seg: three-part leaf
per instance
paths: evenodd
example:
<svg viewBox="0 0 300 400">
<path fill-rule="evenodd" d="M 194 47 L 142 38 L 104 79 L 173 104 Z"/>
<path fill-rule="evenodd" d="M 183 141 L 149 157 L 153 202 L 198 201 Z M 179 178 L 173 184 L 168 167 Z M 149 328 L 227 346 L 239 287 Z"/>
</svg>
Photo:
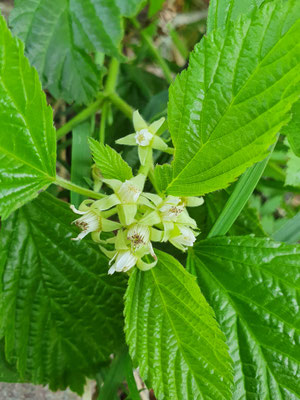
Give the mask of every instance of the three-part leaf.
<svg viewBox="0 0 300 400">
<path fill-rule="evenodd" d="M 130 166 L 123 159 L 121 155 L 108 145 L 105 145 L 91 138 L 90 137 L 89 142 L 90 148 L 92 152 L 94 160 L 97 166 L 100 170 L 102 176 L 106 179 L 115 179 L 123 181 L 127 180 L 132 178 L 132 170 Z"/>
<path fill-rule="evenodd" d="M 123 298 L 125 286 L 124 276 L 118 275 L 112 277 L 108 276 L 108 262 L 96 246 L 92 245 L 87 241 L 74 242 L 70 239 L 76 236 L 77 228 L 71 226 L 74 215 L 68 208 L 67 204 L 57 200 L 45 192 L 37 199 L 19 210 L 3 223 L 0 239 L 0 265 L 1 281 L 0 294 L 1 304 L 0 335 L 5 338 L 6 357 L 10 363 L 16 363 L 21 378 L 36 384 L 49 384 L 51 389 L 56 390 L 70 386 L 74 391 L 82 392 L 86 376 L 94 373 L 123 342 Z"/>
<path fill-rule="evenodd" d="M 0 214 L 2 218 L 6 218 L 13 211 L 37 195 L 39 191 L 46 187 L 55 179 L 56 173 L 55 169 L 56 155 L 56 137 L 53 122 L 52 109 L 47 106 L 46 97 L 42 90 L 36 70 L 32 68 L 23 53 L 23 44 L 18 39 L 13 38 L 7 27 L 4 19 L 0 15 L 0 118 L 1 122 L 0 143 Z"/>
<path fill-rule="evenodd" d="M 193 254 L 189 256 L 188 269 L 196 275 L 200 286 L 207 300 L 216 312 L 217 319 L 226 335 L 230 353 L 235 365 L 235 376 L 233 400 L 242 399 L 282 399 L 287 400 L 298 399 L 300 395 L 300 349 L 299 345 L 300 321 L 299 307 L 300 289 L 299 271 L 300 265 L 300 247 L 286 245 L 274 242 L 268 239 L 261 239 L 250 237 L 224 237 L 206 240 L 198 243 Z"/>
<path fill-rule="evenodd" d="M 300 92 L 299 80 L 300 76 L 300 4 L 292 0 L 284 2 L 278 1 L 268 2 L 262 7 L 251 14 L 251 18 L 242 18 L 227 24 L 226 28 L 212 32 L 199 43 L 191 57 L 189 68 L 180 75 L 171 87 L 168 114 L 170 131 L 176 151 L 173 165 L 173 178 L 166 189 L 169 194 L 178 195 L 200 195 L 226 187 L 240 175 L 246 168 L 265 157 L 269 147 L 275 141 L 275 134 L 289 121 L 292 104 L 298 99 Z"/>
<path fill-rule="evenodd" d="M 231 381 L 232 375 L 231 366 L 223 336 L 215 320 L 213 311 L 207 304 L 198 287 L 194 278 L 171 256 L 162 252 L 158 252 L 158 266 L 146 272 L 135 269 L 130 276 L 129 283 L 125 298 L 125 328 L 127 341 L 131 355 L 135 365 L 139 365 L 141 375 L 146 381 L 148 386 L 153 388 L 158 399 L 231 399 Z"/>
<path fill-rule="evenodd" d="M 98 51 L 120 59 L 122 58 L 119 48 L 123 35 L 123 25 L 122 16 L 132 16 L 137 13 L 143 4 L 144 0 L 63 0 L 56 2 L 49 0 L 33 0 L 25 2 L 21 0 L 16 0 L 10 20 L 14 33 L 24 41 L 28 58 L 38 71 L 44 87 L 48 89 L 55 98 L 63 97 L 67 102 L 87 103 L 93 99 L 99 88 L 100 79 L 99 71 L 89 53 Z"/>
</svg>

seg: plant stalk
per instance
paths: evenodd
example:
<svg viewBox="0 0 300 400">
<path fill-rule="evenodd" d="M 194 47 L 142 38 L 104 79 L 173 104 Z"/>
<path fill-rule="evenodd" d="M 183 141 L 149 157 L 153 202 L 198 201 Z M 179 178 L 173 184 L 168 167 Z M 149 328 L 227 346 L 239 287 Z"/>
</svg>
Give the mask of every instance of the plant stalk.
<svg viewBox="0 0 300 400">
<path fill-rule="evenodd" d="M 168 83 L 171 84 L 173 81 L 172 73 L 169 67 L 158 51 L 151 38 L 146 31 L 142 29 L 140 24 L 136 19 L 132 18 L 131 21 L 135 27 L 136 28 L 138 29 L 142 37 L 147 44 L 150 50 L 160 66 Z"/>
<path fill-rule="evenodd" d="M 103 104 L 104 98 L 103 94 L 100 94 L 95 102 L 92 103 L 86 108 L 65 124 L 60 128 L 57 130 L 56 135 L 58 141 L 60 139 L 68 133 L 76 126 L 87 119 L 94 114 L 100 109 L 102 104 Z"/>
<path fill-rule="evenodd" d="M 60 176 L 56 176 L 56 180 L 53 183 L 68 190 L 78 193 L 90 198 L 97 199 L 101 199 L 106 196 L 105 195 L 100 193 L 95 192 L 91 190 L 84 188 L 64 179 Z"/>
</svg>

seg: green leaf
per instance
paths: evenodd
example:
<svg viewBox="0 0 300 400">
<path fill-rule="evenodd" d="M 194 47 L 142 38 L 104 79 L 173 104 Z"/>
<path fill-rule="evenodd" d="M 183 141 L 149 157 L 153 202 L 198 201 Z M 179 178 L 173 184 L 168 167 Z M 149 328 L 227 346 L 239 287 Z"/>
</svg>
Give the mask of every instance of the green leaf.
<svg viewBox="0 0 300 400">
<path fill-rule="evenodd" d="M 100 393 L 97 400 L 109 400 L 117 398 L 117 391 L 119 387 L 124 380 L 126 372 L 126 366 L 128 354 L 128 350 L 126 349 L 117 355 L 112 362 L 105 377 L 103 385 L 100 390 Z"/>
<path fill-rule="evenodd" d="M 88 139 L 93 133 L 93 123 L 91 119 L 84 122 L 75 127 L 72 132 L 72 152 L 71 175 L 71 181 L 76 184 L 82 187 L 87 187 L 86 178 L 89 178 L 91 174 L 92 159 L 90 149 L 88 143 Z M 71 192 L 71 202 L 77 209 L 80 204 L 85 198 L 85 197 L 75 192 Z"/>
<path fill-rule="evenodd" d="M 0 341 L 0 382 L 11 382 L 9 383 L 17 382 L 21 382 L 19 375 L 14 367 L 9 364 L 6 360 L 5 355 L 4 340 Z"/>
<path fill-rule="evenodd" d="M 162 164 L 164 165 L 156 165 L 155 170 L 154 168 L 155 179 L 158 187 L 160 191 L 165 191 L 169 184 L 172 180 L 172 169 L 171 165 L 167 164 Z"/>
<path fill-rule="evenodd" d="M 285 185 L 295 186 L 296 187 L 300 187 L 300 158 L 298 157 L 290 150 L 288 153 L 288 160 L 287 164 L 286 173 Z"/>
<path fill-rule="evenodd" d="M 28 61 L 23 54 L 23 46 L 21 42 L 13 37 L 7 27 L 4 19 L 0 15 L 0 118 L 1 122 L 0 145 L 0 214 L 3 219 L 8 217 L 10 213 L 31 199 L 37 196 L 39 190 L 46 188 L 49 184 L 55 180 L 56 142 L 56 137 L 53 125 L 52 109 L 47 106 L 46 98 L 43 92 L 35 69 L 30 66 Z"/>
<path fill-rule="evenodd" d="M 154 16 L 162 7 L 164 3 L 165 0 L 150 0 L 149 12 L 148 13 L 150 18 Z"/>
<path fill-rule="evenodd" d="M 222 210 L 217 220 L 209 233 L 208 237 L 226 235 L 229 230 L 232 226 L 244 208 L 260 179 L 269 161 L 271 153 L 265 160 L 264 160 L 248 169 L 239 180 L 236 184 L 233 191 L 226 204 Z M 271 150 L 272 152 L 276 144 L 274 144 Z"/>
<path fill-rule="evenodd" d="M 5 348 L 7 360 L 11 363 L 15 363 L 22 379 L 26 379 L 36 384 L 49 384 L 52 390 L 63 389 L 70 386 L 73 391 L 82 392 L 86 376 L 94 373 L 122 343 L 124 278 L 120 274 L 112 278 L 107 275 L 108 262 L 97 247 L 85 241 L 75 242 L 70 240 L 78 233 L 76 227 L 71 227 L 74 216 L 66 204 L 45 193 L 37 199 L 19 210 L 3 223 L 0 239 L 0 263 L 1 281 L 0 296 L 1 306 L 0 335 L 5 338 Z"/>
<path fill-rule="evenodd" d="M 245 14 L 249 15 L 254 9 L 262 4 L 264 0 L 210 0 L 209 7 L 207 22 L 207 31 L 208 33 L 213 30 L 218 28 L 222 28 L 229 24 L 231 20 L 236 20 L 241 14 Z"/>
<path fill-rule="evenodd" d="M 204 399 L 231 399 L 231 364 L 224 341 L 223 335 L 215 321 L 213 312 L 204 299 L 193 277 L 171 256 L 162 252 L 158 252 L 158 265 L 146 272 L 135 269 L 130 276 L 129 283 L 125 298 L 125 330 L 131 356 L 135 365 L 139 366 L 141 375 L 145 380 L 148 387 L 153 387 L 156 395 L 159 399 L 189 399 L 193 400 Z"/>
<path fill-rule="evenodd" d="M 90 137 L 89 142 L 90 148 L 92 152 L 94 160 L 102 175 L 106 179 L 117 179 L 123 181 L 127 180 L 132 178 L 132 170 L 128 164 L 123 159 L 119 153 L 118 153 L 108 145 L 105 145 L 91 138 Z"/>
<path fill-rule="evenodd" d="M 16 0 L 15 7 L 12 12 L 10 20 L 14 33 L 24 41 L 27 54 L 32 65 L 36 67 L 43 84 L 55 98 L 63 97 L 67 102 L 88 103 L 96 94 L 100 83 L 99 72 L 89 53 L 93 51 L 103 52 L 111 56 L 120 57 L 119 47 L 123 32 L 120 10 L 117 6 L 115 0 L 61 0 L 57 3 L 50 0 L 32 0 L 28 1 Z"/>
<path fill-rule="evenodd" d="M 297 212 L 299 213 L 292 218 L 288 220 L 275 232 L 274 232 L 272 236 L 274 240 L 282 242 L 291 243 L 289 244 L 295 243 L 296 245 L 300 239 L 300 212 Z"/>
<path fill-rule="evenodd" d="M 147 0 L 125 0 L 127 1 L 121 0 L 116 0 L 116 2 L 122 14 L 123 15 L 127 17 L 131 17 L 137 14 L 144 5 L 146 4 Z"/>
<path fill-rule="evenodd" d="M 291 0 L 284 3 L 280 1 L 269 2 L 262 8 L 251 15 L 251 19 L 243 18 L 234 23 L 230 22 L 225 30 L 213 31 L 199 43 L 191 57 L 189 68 L 180 75 L 171 87 L 168 114 L 169 127 L 176 151 L 173 166 L 173 179 L 167 188 L 167 193 L 175 195 L 200 195 L 226 187 L 240 175 L 245 169 L 266 156 L 270 145 L 275 141 L 275 135 L 289 119 L 291 106 L 298 98 L 300 90 L 299 80 L 300 74 L 300 65 L 298 61 L 300 56 L 300 4 Z"/>
<path fill-rule="evenodd" d="M 300 246 L 295 247 L 274 242 L 268 239 L 261 239 L 250 237 L 222 237 L 205 240 L 197 244 L 189 258 L 188 269 L 196 275 L 200 286 L 207 300 L 216 312 L 217 319 L 226 335 L 230 353 L 235 365 L 235 376 L 233 400 L 247 399 L 297 400 L 300 395 L 299 376 L 300 358 L 299 338 L 300 326 L 299 301 L 299 288 Z"/>
<path fill-rule="evenodd" d="M 299 100 L 293 105 L 292 110 L 292 117 L 289 123 L 282 129 L 282 133 L 286 135 L 287 135 L 288 141 L 290 145 L 292 150 L 296 156 L 300 157 L 300 100 Z"/>
</svg>

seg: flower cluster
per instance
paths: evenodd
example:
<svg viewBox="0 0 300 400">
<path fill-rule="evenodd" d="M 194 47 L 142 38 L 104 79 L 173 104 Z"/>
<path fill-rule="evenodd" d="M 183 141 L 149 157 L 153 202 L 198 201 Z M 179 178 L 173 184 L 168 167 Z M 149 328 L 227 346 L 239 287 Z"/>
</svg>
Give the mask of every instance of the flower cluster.
<svg viewBox="0 0 300 400">
<path fill-rule="evenodd" d="M 131 179 L 124 182 L 114 179 L 102 179 L 103 183 L 112 189 L 113 193 L 99 200 L 85 200 L 80 206 L 78 211 L 74 206 L 70 206 L 74 212 L 81 215 L 74 223 L 81 229 L 81 233 L 72 240 L 80 240 L 90 233 L 92 240 L 99 244 L 102 252 L 108 256 L 110 267 L 108 273 L 121 272 L 126 272 L 136 265 L 140 269 L 144 271 L 154 267 L 158 261 L 151 242 L 169 242 L 180 250 L 185 251 L 194 244 L 198 233 L 196 222 L 188 214 L 187 207 L 194 207 L 203 204 L 203 199 L 196 197 L 184 197 L 167 196 L 163 197 L 158 194 L 143 192 L 146 176 L 141 173 Z M 146 147 L 150 152 L 154 148 L 163 147 L 159 142 L 163 140 L 155 141 L 155 134 L 164 121 L 159 120 L 148 127 L 137 112 L 134 115 L 134 124 L 137 131 L 133 138 L 140 147 Z M 133 136 L 129 135 L 131 141 Z"/>
</svg>

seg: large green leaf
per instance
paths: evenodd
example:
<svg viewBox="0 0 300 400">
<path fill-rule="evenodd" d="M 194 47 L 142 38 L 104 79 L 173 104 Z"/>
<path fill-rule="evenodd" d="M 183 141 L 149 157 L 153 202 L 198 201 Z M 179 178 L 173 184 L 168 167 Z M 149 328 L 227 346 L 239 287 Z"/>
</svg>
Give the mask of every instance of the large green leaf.
<svg viewBox="0 0 300 400">
<path fill-rule="evenodd" d="M 199 43 L 191 57 L 189 68 L 180 75 L 171 87 L 168 113 L 170 130 L 176 151 L 173 166 L 173 179 L 167 187 L 168 193 L 176 195 L 199 195 L 225 187 L 239 176 L 248 167 L 266 156 L 268 148 L 275 140 L 275 134 L 289 120 L 291 106 L 298 98 L 300 91 L 300 66 L 299 62 L 300 52 L 300 3 L 291 0 L 284 3 L 276 0 L 267 4 L 252 14 L 250 19 L 244 18 L 228 23 L 226 29 L 213 31 Z"/>
<path fill-rule="evenodd" d="M 97 166 L 100 170 L 102 176 L 106 179 L 115 179 L 123 181 L 127 180 L 132 178 L 132 170 L 130 166 L 124 160 L 121 155 L 108 145 L 105 145 L 91 138 L 90 137 L 89 143 L 93 156 L 95 162 Z"/>
<path fill-rule="evenodd" d="M 37 69 L 44 86 L 57 98 L 62 97 L 69 102 L 86 103 L 94 97 L 99 87 L 99 72 L 87 51 L 99 51 L 119 58 L 119 45 L 122 38 L 122 24 L 120 11 L 115 0 L 62 0 L 58 1 L 46 0 L 32 0 L 28 1 L 16 0 L 10 19 L 14 32 L 25 42 L 27 54 L 31 62 Z"/>
<path fill-rule="evenodd" d="M 300 247 L 285 245 L 270 240 L 251 237 L 225 237 L 206 240 L 198 243 L 189 258 L 188 269 L 196 275 L 200 286 L 207 300 L 213 308 L 223 331 L 226 335 L 230 353 L 235 365 L 235 378 L 233 399 L 248 399 L 295 400 L 300 398 L 300 348 L 299 344 L 300 322 L 299 306 L 300 290 Z"/>
<path fill-rule="evenodd" d="M 121 12 L 123 16 L 131 17 L 137 14 L 140 9 L 144 6 L 147 1 L 148 0 L 116 0 L 116 3 L 120 9 Z"/>
<path fill-rule="evenodd" d="M 0 335 L 5 338 L 6 356 L 10 363 L 15 362 L 21 378 L 37 384 L 49 384 L 52 389 L 64 388 L 69 385 L 75 391 L 82 392 L 85 376 L 94 372 L 122 342 L 124 278 L 119 274 L 113 277 L 107 276 L 108 262 L 98 248 L 86 241 L 72 242 L 70 238 L 76 236 L 77 229 L 70 225 L 75 216 L 66 205 L 46 193 L 40 195 L 38 199 L 20 209 L 3 224 L 0 238 L 1 306 Z"/>
<path fill-rule="evenodd" d="M 245 14 L 249 15 L 256 7 L 261 5 L 264 0 L 210 0 L 209 7 L 207 22 L 207 32 L 211 31 L 218 28 L 225 27 L 230 21 L 238 18 L 241 14 Z"/>
<path fill-rule="evenodd" d="M 6 360 L 5 355 L 4 342 L 2 339 L 0 342 L 0 382 L 19 382 L 21 381 L 19 375 L 14 367 L 9 364 Z"/>
<path fill-rule="evenodd" d="M 223 335 L 215 321 L 213 312 L 204 299 L 193 277 L 171 256 L 162 252 L 158 252 L 158 265 L 146 273 L 135 268 L 130 277 L 126 294 L 125 315 L 125 328 L 127 341 L 132 358 L 135 364 L 139 366 L 141 375 L 146 381 L 148 386 L 153 388 L 158 399 L 183 399 L 187 400 L 212 399 L 231 399 L 231 364 L 224 341 Z"/>
<path fill-rule="evenodd" d="M 45 94 L 43 92 L 35 69 L 31 67 L 23 54 L 23 46 L 20 41 L 12 37 L 4 19 L 0 15 L 0 118 L 1 122 L 0 141 L 0 215 L 4 219 L 13 211 L 29 200 L 37 196 L 38 191 L 46 187 L 55 179 L 56 143 L 56 137 L 52 119 L 52 109 L 47 106 Z"/>
</svg>

